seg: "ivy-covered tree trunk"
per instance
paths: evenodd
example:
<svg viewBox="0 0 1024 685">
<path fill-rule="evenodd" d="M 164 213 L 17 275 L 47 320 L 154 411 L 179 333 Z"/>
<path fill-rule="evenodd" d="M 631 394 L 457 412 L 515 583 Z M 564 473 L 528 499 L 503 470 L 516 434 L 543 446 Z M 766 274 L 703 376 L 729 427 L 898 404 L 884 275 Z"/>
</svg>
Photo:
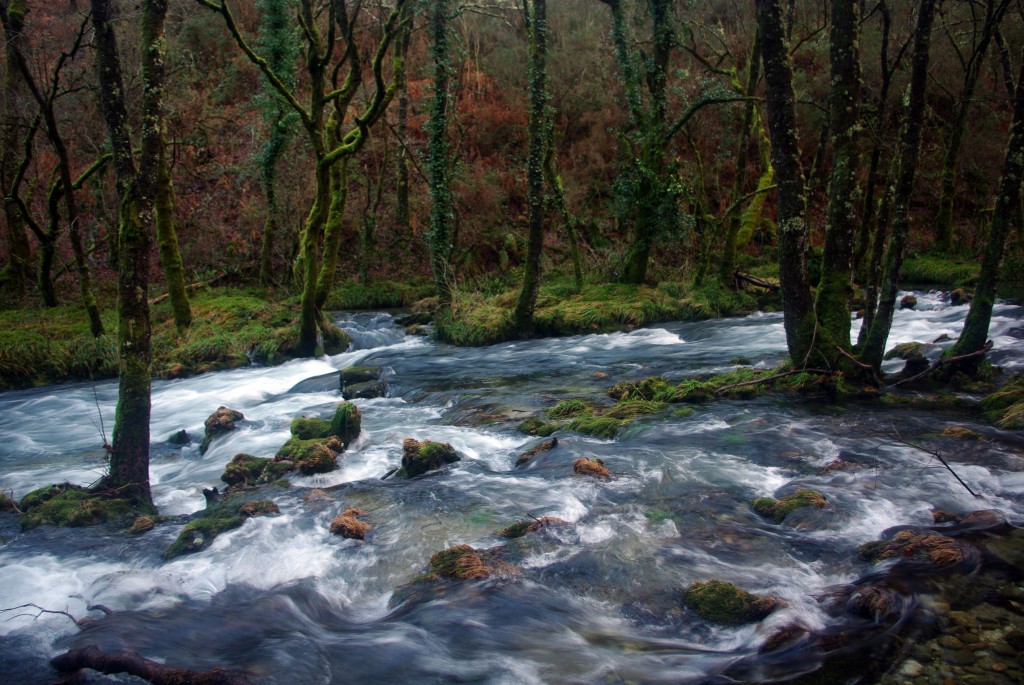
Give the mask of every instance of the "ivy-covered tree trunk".
<svg viewBox="0 0 1024 685">
<path fill-rule="evenodd" d="M 828 224 L 826 228 L 821 277 L 818 286 L 815 307 L 818 328 L 818 347 L 832 369 L 838 348 L 848 353 L 850 349 L 850 303 L 852 295 L 852 271 L 853 245 L 860 206 L 857 180 L 859 156 L 858 141 L 861 136 L 860 110 L 861 88 L 859 52 L 860 16 L 858 0 L 832 0 L 830 39 L 831 89 L 829 101 L 833 163 L 829 189 Z"/>
<path fill-rule="evenodd" d="M 976 41 L 968 53 L 961 94 L 954 104 L 952 120 L 950 124 L 949 135 L 944 155 L 941 176 L 941 188 L 938 211 L 935 220 L 936 241 L 935 248 L 946 253 L 953 247 L 953 211 L 957 185 L 957 171 L 967 131 L 969 113 L 988 47 L 1010 4 L 1010 0 L 984 0 L 984 16 L 981 20 L 981 26 L 974 26 Z"/>
<path fill-rule="evenodd" d="M 450 103 L 449 82 L 451 69 L 448 21 L 451 8 L 451 0 L 435 0 L 430 18 L 431 49 L 434 73 L 434 90 L 428 129 L 428 144 L 429 186 L 432 203 L 430 230 L 428 239 L 431 250 L 431 266 L 438 298 L 438 309 L 441 316 L 450 311 L 452 303 L 452 280 L 451 257 L 453 250 L 453 211 L 451 182 L 449 176 L 449 144 L 447 134 Z"/>
<path fill-rule="evenodd" d="M 1020 205 L 1021 185 L 1024 180 L 1024 63 L 1022 63 L 1015 88 L 1013 117 L 1006 149 L 1003 170 L 999 185 L 978 281 L 961 336 L 949 352 L 950 356 L 966 355 L 982 350 L 986 344 L 1006 242 L 1013 220 L 1015 209 Z M 960 368 L 974 371 L 981 360 L 979 356 L 960 363 Z"/>
<path fill-rule="evenodd" d="M 32 277 L 32 261 L 31 248 L 26 229 L 26 223 L 17 202 L 13 200 L 15 180 L 19 175 L 18 147 L 22 139 L 21 132 L 26 124 L 18 111 L 19 104 L 27 95 L 23 79 L 15 68 L 7 68 L 4 73 L 3 91 L 0 95 L 0 193 L 2 199 L 8 250 L 8 262 L 0 273 L 0 284 L 8 286 L 20 295 Z M 7 0 L 1 4 L 4 10 L 4 51 L 6 65 L 14 64 L 16 45 L 15 41 L 21 40 L 27 8 L 22 0 Z"/>
<path fill-rule="evenodd" d="M 110 137 L 119 198 L 118 332 L 119 346 L 119 390 L 108 474 L 106 484 L 137 500 L 142 506 L 152 508 L 149 480 L 149 462 L 151 329 L 148 299 L 148 281 L 154 219 L 154 206 L 163 140 L 160 124 L 162 120 L 163 71 L 165 43 L 163 31 L 167 0 L 142 0 L 142 107 L 143 123 L 142 149 L 139 166 L 136 170 L 129 133 L 121 64 L 114 29 L 115 17 L 109 0 L 91 0 L 101 104 Z"/>
<path fill-rule="evenodd" d="M 408 152 L 406 148 L 409 114 L 409 102 L 407 69 L 405 65 L 411 40 L 412 27 L 408 27 L 399 40 L 397 48 L 403 63 L 403 68 L 397 76 L 396 83 L 398 96 L 397 107 L 397 118 L 395 130 L 399 141 L 399 145 L 396 162 L 395 213 L 395 226 L 401 236 L 406 237 L 410 232 L 410 219 L 409 196 L 410 184 Z"/>
<path fill-rule="evenodd" d="M 176 232 L 174 213 L 174 191 L 166 151 L 166 142 L 160 149 L 159 171 L 155 201 L 155 218 L 159 255 L 167 286 L 175 323 L 178 330 L 183 331 L 191 325 L 192 321 L 191 307 L 186 287 L 183 264 Z"/>
<path fill-rule="evenodd" d="M 766 87 L 767 124 L 771 140 L 771 154 L 778 187 L 778 206 L 777 213 L 780 284 L 788 352 L 793 364 L 805 365 L 814 337 L 815 327 L 806 260 L 808 233 L 805 221 L 806 201 L 803 172 L 799 155 L 792 67 L 786 42 L 780 0 L 756 0 L 756 9 Z"/>
<path fill-rule="evenodd" d="M 917 168 L 926 103 L 926 94 L 932 27 L 937 0 L 922 0 L 919 6 L 917 21 L 915 27 L 911 79 L 907 113 L 900 136 L 899 163 L 893 197 L 890 237 L 884 260 L 885 267 L 878 305 L 860 353 L 861 360 L 877 369 L 881 364 L 895 309 L 898 285 L 909 227 L 909 206 Z"/>
<path fill-rule="evenodd" d="M 527 177 L 529 220 L 529 241 L 523 283 L 514 312 L 513 324 L 520 337 L 530 337 L 533 332 L 533 316 L 541 278 L 541 258 L 543 246 L 545 217 L 544 164 L 553 126 L 547 82 L 546 56 L 547 52 L 547 33 L 546 0 L 531 0 L 531 10 L 529 18 L 529 94 L 530 104 L 528 130 L 529 146 Z"/>
</svg>

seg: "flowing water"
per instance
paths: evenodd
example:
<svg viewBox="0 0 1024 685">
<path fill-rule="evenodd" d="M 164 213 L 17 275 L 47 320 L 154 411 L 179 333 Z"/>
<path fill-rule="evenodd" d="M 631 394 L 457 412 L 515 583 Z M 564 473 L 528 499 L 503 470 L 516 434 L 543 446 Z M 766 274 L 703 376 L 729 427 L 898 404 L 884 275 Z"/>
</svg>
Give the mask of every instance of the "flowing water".
<svg viewBox="0 0 1024 685">
<path fill-rule="evenodd" d="M 641 419 L 610 441 L 562 431 L 556 448 L 515 469 L 515 457 L 537 441 L 515 430 L 519 422 L 566 398 L 609 402 L 603 394 L 613 383 L 658 375 L 671 379 L 732 369 L 738 362 L 768 368 L 784 359 L 782 315 L 770 314 L 463 350 L 404 334 L 388 314 L 355 314 L 338 320 L 356 341 L 348 353 L 269 368 L 254 367 L 154 383 L 151 474 L 156 505 L 174 520 L 138 537 L 113 526 L 19 532 L 13 516 L 0 515 L 0 607 L 32 604 L 85 617 L 88 604 L 104 604 L 116 613 L 79 633 L 66 617 L 27 609 L 0 614 L 0 681 L 33 683 L 53 680 L 45 659 L 71 646 L 94 643 L 106 649 L 129 649 L 188 669 L 230 668 L 267 683 L 713 683 L 782 677 L 817 667 L 813 654 L 749 675 L 760 646 L 780 626 L 797 623 L 811 630 L 827 630 L 842 620 L 823 610 L 819 598 L 869 571 L 855 550 L 896 524 L 929 525 L 933 507 L 954 511 L 1000 509 L 1012 522 L 1024 519 L 1024 439 L 966 414 L 776 397 L 706 404 L 687 417 L 669 410 Z M 293 488 L 272 490 L 282 514 L 251 519 L 201 552 L 165 562 L 160 557 L 190 513 L 204 508 L 203 489 L 217 484 L 225 465 L 238 451 L 270 457 L 289 436 L 289 421 L 297 415 L 327 415 L 340 398 L 333 371 L 354 363 L 381 365 L 390 389 L 386 398 L 359 401 L 364 431 L 329 474 L 293 478 Z M 104 471 L 103 435 L 112 425 L 116 383 L 55 386 L 0 394 L 0 485 L 17 496 L 52 482 L 92 483 Z M 712 577 L 782 598 L 786 605 L 759 624 L 735 627 L 709 624 L 681 605 L 680 589 Z M 415 583 L 434 552 L 462 542 L 483 549 L 505 544 L 505 559 L 521 571 L 482 581 Z M 898 312 L 889 344 L 956 336 L 966 312 L 936 293 L 918 293 L 918 310 Z M 463 459 L 442 471 L 412 480 L 380 480 L 398 461 L 406 437 L 451 442 Z M 1015 371 L 1024 365 L 1022 307 L 997 305 L 992 327 L 996 362 Z M 813 487 L 828 498 L 825 510 L 803 510 L 779 526 L 754 514 L 750 500 Z M 247 421 L 199 455 L 196 441 L 180 449 L 164 442 L 181 428 L 201 438 L 204 419 L 221 404 L 242 411 Z M 330 534 L 329 521 L 347 506 L 361 508 L 374 528 L 365 543 Z M 572 523 L 507 543 L 495 531 L 527 517 L 554 516 Z M 972 498 L 930 455 L 895 440 L 897 434 L 943 452 L 982 499 Z M 579 456 L 599 456 L 614 474 L 609 482 L 572 475 L 572 461 Z M 988 439 L 970 442 L 935 437 L 947 426 L 969 427 Z M 823 471 L 837 457 L 857 468 Z M 305 498 L 312 488 L 326 489 L 329 498 Z M 947 342 L 928 349 L 935 357 Z"/>
</svg>

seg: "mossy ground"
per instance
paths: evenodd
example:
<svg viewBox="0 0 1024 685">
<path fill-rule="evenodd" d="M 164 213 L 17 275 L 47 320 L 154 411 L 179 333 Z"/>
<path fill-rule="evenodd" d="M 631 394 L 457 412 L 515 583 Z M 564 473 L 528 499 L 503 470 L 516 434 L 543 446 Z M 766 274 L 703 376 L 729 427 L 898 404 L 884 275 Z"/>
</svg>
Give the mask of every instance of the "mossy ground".
<svg viewBox="0 0 1024 685">
<path fill-rule="evenodd" d="M 132 501 L 118 496 L 116 492 L 96 491 L 68 483 L 47 486 L 33 491 L 24 496 L 17 507 L 21 512 L 20 523 L 23 530 L 28 530 L 45 524 L 70 527 L 87 526 L 126 518 L 141 511 Z"/>
<path fill-rule="evenodd" d="M 538 336 L 553 336 L 616 331 L 672 320 L 695 320 L 748 313 L 759 306 L 753 298 L 743 293 L 736 293 L 712 283 L 699 287 L 687 286 L 676 283 L 662 283 L 658 287 L 638 286 L 615 283 L 588 284 L 578 293 L 568 280 L 556 280 L 541 286 L 534 315 L 534 334 Z M 473 346 L 485 345 L 518 338 L 512 323 L 512 312 L 519 290 L 512 288 L 489 297 L 479 291 L 457 291 L 450 316 L 438 320 L 436 331 L 439 339 L 458 345 Z"/>
<path fill-rule="evenodd" d="M 1014 430 L 1024 429 L 1024 374 L 1018 374 L 999 390 L 985 397 L 981 402 L 981 408 L 987 418 L 1003 428 Z"/>
</svg>

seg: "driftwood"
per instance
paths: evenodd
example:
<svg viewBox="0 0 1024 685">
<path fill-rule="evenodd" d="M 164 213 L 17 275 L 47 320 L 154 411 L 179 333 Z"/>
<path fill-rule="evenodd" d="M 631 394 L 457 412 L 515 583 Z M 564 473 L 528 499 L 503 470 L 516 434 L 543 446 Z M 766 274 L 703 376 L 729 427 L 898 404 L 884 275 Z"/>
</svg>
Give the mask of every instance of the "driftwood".
<svg viewBox="0 0 1024 685">
<path fill-rule="evenodd" d="M 890 385 L 889 387 L 895 387 L 915 381 L 932 373 L 942 366 L 985 355 L 993 348 L 993 343 L 990 339 L 982 349 L 966 354 L 948 358 L 940 358 L 924 371 L 914 376 L 901 380 Z"/>
<path fill-rule="evenodd" d="M 71 683 L 79 679 L 82 669 L 90 669 L 105 674 L 127 673 L 148 681 L 154 685 L 252 685 L 252 681 L 242 674 L 217 668 L 203 672 L 171 667 L 145 658 L 137 653 L 128 651 L 112 652 L 104 652 L 97 646 L 92 645 L 81 648 L 74 649 L 53 658 L 49 663 L 62 675 L 60 683 Z"/>
<path fill-rule="evenodd" d="M 738 282 L 744 282 L 759 287 L 774 291 L 778 291 L 780 286 L 756 277 L 752 275 L 736 271 L 734 274 L 734 279 Z"/>
<path fill-rule="evenodd" d="M 208 287 L 214 285 L 227 277 L 227 273 L 223 273 L 207 281 L 201 281 L 186 285 L 185 288 L 186 292 L 190 293 L 202 287 Z M 158 304 L 168 298 L 171 293 L 167 292 L 154 298 L 149 301 L 150 306 Z"/>
</svg>

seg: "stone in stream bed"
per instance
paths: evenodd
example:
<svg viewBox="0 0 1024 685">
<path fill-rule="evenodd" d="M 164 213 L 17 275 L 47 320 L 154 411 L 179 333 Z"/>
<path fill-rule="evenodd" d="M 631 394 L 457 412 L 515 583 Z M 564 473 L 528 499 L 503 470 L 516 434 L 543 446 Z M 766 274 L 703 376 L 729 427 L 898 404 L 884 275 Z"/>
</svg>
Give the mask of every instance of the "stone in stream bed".
<svg viewBox="0 0 1024 685">
<path fill-rule="evenodd" d="M 556 526 L 569 525 L 568 522 L 562 519 L 553 517 L 542 517 L 538 519 L 528 520 L 521 520 L 507 526 L 497 533 L 500 536 L 509 539 L 515 539 L 549 526 Z"/>
<path fill-rule="evenodd" d="M 902 563 L 914 562 L 918 564 L 939 568 L 961 564 L 977 564 L 980 560 L 980 551 L 973 545 L 965 541 L 946 536 L 927 529 L 907 528 L 893 533 L 888 539 L 862 544 L 858 551 L 860 556 L 865 560 L 876 563 L 889 559 L 898 559 Z"/>
<path fill-rule="evenodd" d="M 279 508 L 273 501 L 243 494 L 227 495 L 216 504 L 211 505 L 192 517 L 181 530 L 177 538 L 163 553 L 164 560 L 170 560 L 182 555 L 198 552 L 207 548 L 218 535 L 242 526 L 248 518 L 280 513 Z"/>
<path fill-rule="evenodd" d="M 534 457 L 543 452 L 549 451 L 558 445 L 558 438 L 553 438 L 536 444 L 528 450 L 518 456 L 515 462 L 515 468 L 526 464 Z"/>
<path fill-rule="evenodd" d="M 417 580 L 424 581 L 431 581 L 440 579 L 463 580 L 485 579 L 495 575 L 514 575 L 520 572 L 519 568 L 500 559 L 501 549 L 497 548 L 489 550 L 478 550 L 464 543 L 433 554 L 429 563 L 429 571 Z"/>
<path fill-rule="evenodd" d="M 820 493 L 810 489 L 801 489 L 792 494 L 778 499 L 766 497 L 755 499 L 752 504 L 753 508 L 759 515 L 776 523 L 782 523 L 788 515 L 799 508 L 810 507 L 823 508 L 826 504 L 826 498 Z"/>
<path fill-rule="evenodd" d="M 438 469 L 447 464 L 458 462 L 460 458 L 455 450 L 450 444 L 431 441 L 429 440 L 419 441 L 412 438 L 406 438 L 403 442 L 403 448 L 402 465 L 395 474 L 395 478 L 411 478 Z"/>
<path fill-rule="evenodd" d="M 348 508 L 332 520 L 329 526 L 331 533 L 350 539 L 364 540 L 367 533 L 372 530 L 372 526 L 358 517 L 364 516 L 364 512 L 356 508 Z"/>
<path fill-rule="evenodd" d="M 682 593 L 683 602 L 686 607 L 694 611 L 704 619 L 713 622 L 733 625 L 760 621 L 780 606 L 780 600 L 773 596 L 758 596 L 747 592 L 730 583 L 714 579 L 704 582 L 696 582 Z"/>
<path fill-rule="evenodd" d="M 609 479 L 612 476 L 610 470 L 604 466 L 604 462 L 600 459 L 596 458 L 580 457 L 573 462 L 573 470 L 576 475 L 586 475 Z"/>
<path fill-rule="evenodd" d="M 214 439 L 228 432 L 235 430 L 237 421 L 244 420 L 244 416 L 241 412 L 222 406 L 221 406 L 206 419 L 205 424 L 205 432 L 204 437 L 199 449 L 201 455 L 205 454 Z"/>
</svg>

